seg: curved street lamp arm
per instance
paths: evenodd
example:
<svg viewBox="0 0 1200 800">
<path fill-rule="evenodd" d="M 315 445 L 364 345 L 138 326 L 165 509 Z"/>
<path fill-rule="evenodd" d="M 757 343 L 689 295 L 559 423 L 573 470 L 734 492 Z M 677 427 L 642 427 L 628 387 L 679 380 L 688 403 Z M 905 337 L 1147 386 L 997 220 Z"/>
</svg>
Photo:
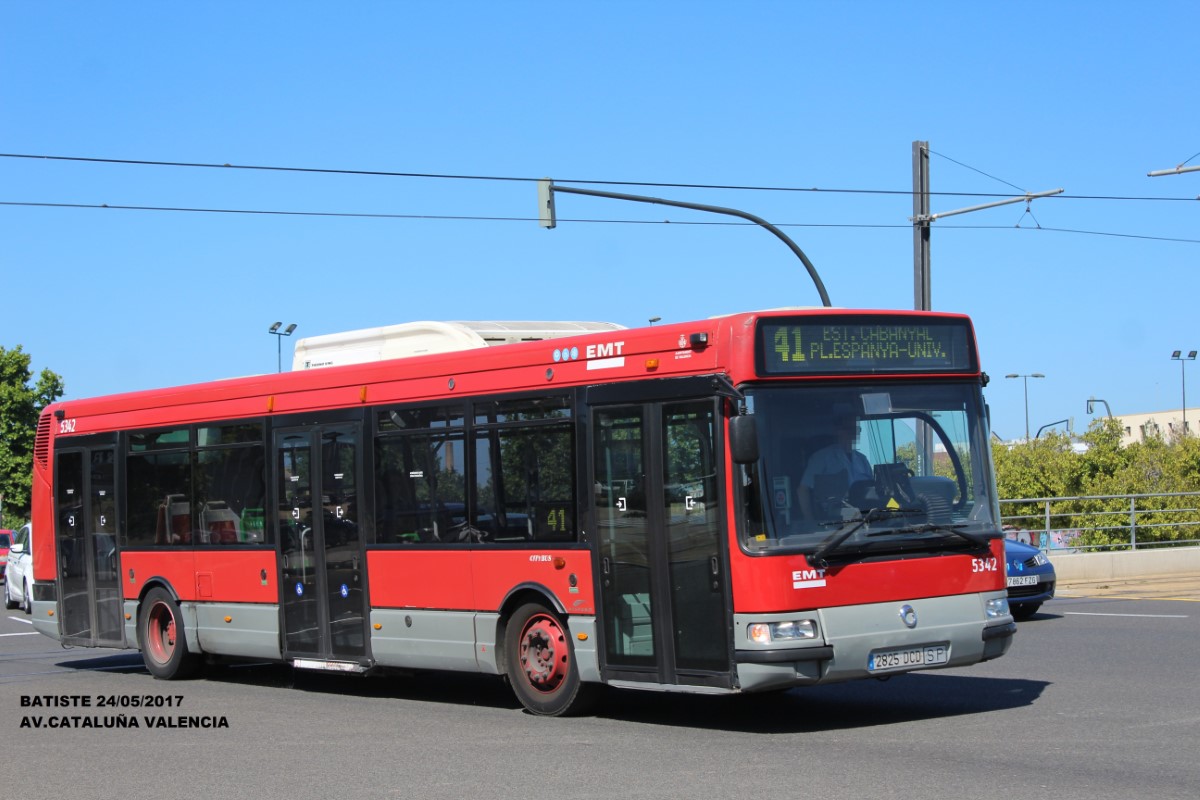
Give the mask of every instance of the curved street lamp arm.
<svg viewBox="0 0 1200 800">
<path fill-rule="evenodd" d="M 671 206 L 739 217 L 755 223 L 765 228 L 786 244 L 803 263 L 814 284 L 824 307 L 831 307 L 831 302 L 823 283 L 815 267 L 801 249 L 784 232 L 765 220 L 753 214 L 736 209 L 651 197 L 555 185 L 551 183 L 549 188 L 552 193 L 559 192 L 662 205 Z"/>
<path fill-rule="evenodd" d="M 1064 419 L 1049 423 L 1039 428 L 1035 435 L 1034 439 L 1040 438 L 1041 433 L 1047 429 L 1056 425 L 1061 424 L 1068 423 L 1070 419 Z"/>
<path fill-rule="evenodd" d="M 1112 417 L 1111 410 L 1107 401 L 1099 398 L 1090 397 L 1087 402 L 1087 407 L 1086 409 L 1088 414 L 1093 414 L 1093 407 L 1095 403 L 1099 403 L 1103 404 L 1106 411 L 1106 415 L 1110 420 Z"/>
</svg>

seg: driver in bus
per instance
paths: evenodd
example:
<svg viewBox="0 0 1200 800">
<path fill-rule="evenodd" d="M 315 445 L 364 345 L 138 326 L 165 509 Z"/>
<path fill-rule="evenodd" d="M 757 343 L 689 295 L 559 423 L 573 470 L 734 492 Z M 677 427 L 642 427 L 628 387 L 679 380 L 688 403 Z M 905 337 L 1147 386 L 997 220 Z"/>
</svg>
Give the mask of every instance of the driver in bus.
<svg viewBox="0 0 1200 800">
<path fill-rule="evenodd" d="M 854 448 L 858 433 L 857 419 L 851 413 L 845 412 L 835 417 L 833 425 L 834 442 L 815 451 L 807 462 L 797 491 L 800 508 L 806 518 L 838 516 L 850 486 L 859 481 L 870 481 L 873 477 L 872 467 L 867 457 Z"/>
</svg>

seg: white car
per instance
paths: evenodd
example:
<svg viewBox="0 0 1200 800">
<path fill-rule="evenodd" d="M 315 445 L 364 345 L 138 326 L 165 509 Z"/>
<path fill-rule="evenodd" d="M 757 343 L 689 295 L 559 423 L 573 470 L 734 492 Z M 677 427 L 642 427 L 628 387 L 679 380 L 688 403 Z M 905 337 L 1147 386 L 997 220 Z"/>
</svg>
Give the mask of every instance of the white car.
<svg viewBox="0 0 1200 800">
<path fill-rule="evenodd" d="M 31 525 L 26 524 L 14 534 L 5 569 L 5 608 L 10 609 L 21 607 L 28 615 L 32 610 L 31 586 L 33 582 L 32 561 Z"/>
</svg>

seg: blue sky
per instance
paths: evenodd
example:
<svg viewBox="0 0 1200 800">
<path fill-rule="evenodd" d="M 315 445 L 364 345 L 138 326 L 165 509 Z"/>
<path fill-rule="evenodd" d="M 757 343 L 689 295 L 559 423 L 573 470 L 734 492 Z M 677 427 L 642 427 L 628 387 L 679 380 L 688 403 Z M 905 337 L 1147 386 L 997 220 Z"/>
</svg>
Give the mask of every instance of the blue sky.
<svg viewBox="0 0 1200 800">
<path fill-rule="evenodd" d="M 1200 154 L 1200 128 L 1192 84 L 1200 57 L 1195 41 L 1200 5 L 1193 2 L 1103 3 L 692 3 L 406 3 L 0 4 L 0 153 L 501 177 L 870 191 L 818 192 L 623 186 L 620 190 L 744 209 L 782 226 L 818 266 L 835 306 L 906 309 L 912 307 L 912 141 L 929 140 L 934 193 L 1019 193 L 1064 188 L 1064 196 L 938 220 L 932 234 L 933 306 L 970 314 L 976 322 L 996 432 L 1007 439 L 1024 434 L 1023 383 L 1004 374 L 1043 372 L 1028 388 L 1031 428 L 1069 417 L 1083 430 L 1088 396 L 1103 398 L 1116 414 L 1173 409 L 1181 402 L 1181 372 L 1170 351 L 1200 349 L 1194 282 L 1200 249 L 1200 173 L 1147 178 Z M 274 371 L 277 341 L 266 332 L 272 321 L 297 322 L 296 337 L 423 319 L 575 319 L 636 325 L 820 301 L 801 266 L 779 241 L 752 226 L 648 224 L 727 221 L 677 209 L 560 195 L 559 218 L 626 222 L 562 222 L 553 232 L 538 228 L 533 183 L 138 166 L 0 157 L 0 346 L 20 346 L 65 379 L 68 398 Z M 377 214 L 424 218 L 324 217 L 40 207 L 38 203 Z M 935 213 L 992 200 L 934 194 Z"/>
</svg>

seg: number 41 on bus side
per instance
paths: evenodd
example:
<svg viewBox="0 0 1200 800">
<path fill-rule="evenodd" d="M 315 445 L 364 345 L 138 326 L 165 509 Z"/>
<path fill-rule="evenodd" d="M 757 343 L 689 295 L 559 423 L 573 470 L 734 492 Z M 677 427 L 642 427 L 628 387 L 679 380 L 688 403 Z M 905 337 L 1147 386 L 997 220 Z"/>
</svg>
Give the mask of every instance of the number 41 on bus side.
<svg viewBox="0 0 1200 800">
<path fill-rule="evenodd" d="M 558 508 L 550 510 L 547 520 L 547 526 L 550 531 L 563 532 L 567 531 L 566 516 L 566 508 Z"/>
</svg>

